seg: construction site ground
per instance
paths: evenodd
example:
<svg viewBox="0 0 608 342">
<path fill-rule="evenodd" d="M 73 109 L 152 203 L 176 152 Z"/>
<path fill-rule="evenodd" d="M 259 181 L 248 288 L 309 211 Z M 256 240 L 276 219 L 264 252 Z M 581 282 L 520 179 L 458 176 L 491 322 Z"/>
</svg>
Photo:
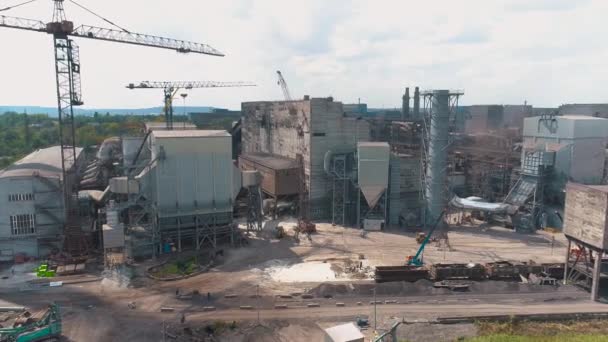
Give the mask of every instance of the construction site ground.
<svg viewBox="0 0 608 342">
<path fill-rule="evenodd" d="M 154 261 L 136 265 L 136 276 L 128 286 L 109 279 L 95 280 L 96 274 L 83 276 L 86 282 L 73 281 L 58 287 L 31 284 L 21 272 L 2 271 L 0 286 L 0 306 L 24 306 L 36 311 L 52 300 L 62 305 L 64 333 L 68 341 L 161 341 L 163 328 L 174 336 L 189 334 L 200 337 L 215 329 L 221 341 L 322 341 L 323 328 L 346 322 L 353 322 L 359 317 L 368 318 L 372 327 L 363 331 L 367 337 L 373 336 L 374 308 L 374 287 L 376 291 L 377 328 L 381 331 L 388 328 L 394 321 L 419 320 L 423 322 L 399 328 L 409 340 L 447 340 L 475 334 L 474 328 L 465 325 L 442 337 L 441 328 L 433 328 L 437 335 L 428 339 L 412 338 L 418 328 L 424 331 L 424 321 L 443 316 L 462 316 L 488 314 L 608 312 L 608 306 L 588 301 L 589 293 L 572 286 L 544 286 L 498 281 L 473 282 L 467 292 L 452 292 L 446 289 L 434 289 L 431 281 L 423 280 L 412 283 L 394 283 L 374 284 L 365 268 L 380 265 L 402 265 L 408 255 L 413 255 L 418 248 L 414 232 L 407 233 L 396 231 L 370 232 L 363 238 L 360 230 L 317 223 L 317 233 L 294 240 L 292 230 L 296 221 L 267 222 L 263 232 L 251 235 L 248 246 L 237 248 L 224 247 L 224 257 L 208 272 L 179 281 L 161 282 L 145 277 L 144 272 Z M 561 262 L 566 255 L 564 235 L 543 232 L 525 235 L 501 228 L 452 227 L 449 234 L 450 250 L 429 244 L 423 257 L 426 263 L 455 263 L 509 261 Z M 284 226 L 288 235 L 282 239 L 273 238 L 276 224 Z M 351 273 L 348 269 L 360 262 L 364 271 Z"/>
</svg>

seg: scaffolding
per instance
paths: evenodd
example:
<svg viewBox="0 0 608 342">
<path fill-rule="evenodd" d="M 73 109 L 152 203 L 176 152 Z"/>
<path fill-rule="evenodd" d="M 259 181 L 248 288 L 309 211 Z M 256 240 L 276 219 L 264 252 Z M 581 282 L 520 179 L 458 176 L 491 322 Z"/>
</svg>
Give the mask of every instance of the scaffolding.
<svg viewBox="0 0 608 342">
<path fill-rule="evenodd" d="M 346 175 L 346 155 L 341 154 L 333 157 L 332 164 L 332 180 L 333 178 L 332 187 L 332 224 L 345 226 L 346 222 L 346 206 L 348 195 L 348 179 Z"/>
<path fill-rule="evenodd" d="M 262 194 L 261 189 L 259 185 L 254 185 L 247 187 L 247 232 L 258 232 L 262 231 L 263 218 L 262 209 Z"/>
<path fill-rule="evenodd" d="M 591 294 L 591 300 L 595 301 L 599 299 L 600 280 L 608 278 L 608 274 L 603 272 L 603 258 L 608 251 L 590 245 L 568 235 L 566 235 L 568 241 L 565 266 L 564 271 L 564 284 L 576 284 L 590 290 Z"/>
</svg>

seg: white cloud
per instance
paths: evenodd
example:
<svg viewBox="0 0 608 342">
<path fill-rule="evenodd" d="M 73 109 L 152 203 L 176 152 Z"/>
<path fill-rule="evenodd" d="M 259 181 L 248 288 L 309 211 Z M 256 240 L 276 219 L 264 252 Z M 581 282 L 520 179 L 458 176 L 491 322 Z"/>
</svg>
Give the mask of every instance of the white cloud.
<svg viewBox="0 0 608 342">
<path fill-rule="evenodd" d="M 559 105 L 564 102 L 598 102 L 607 100 L 601 85 L 607 77 L 608 69 L 604 67 L 608 49 L 603 42 L 608 30 L 603 23 L 603 15 L 608 12 L 608 2 L 601 0 L 578 1 L 564 0 L 485 0 L 419 2 L 414 0 L 292 1 L 264 0 L 219 1 L 153 0 L 105 1 L 77 0 L 130 30 L 207 43 L 225 53 L 225 58 L 196 55 L 179 55 L 170 51 L 77 39 L 81 48 L 84 98 L 87 107 L 138 107 L 159 105 L 162 93 L 155 91 L 128 91 L 123 87 L 128 83 L 143 80 L 183 80 L 254 81 L 259 87 L 234 89 L 193 90 L 188 98 L 188 104 L 238 108 L 241 101 L 280 99 L 282 95 L 276 83 L 276 69 L 282 70 L 294 96 L 332 96 L 347 102 L 360 98 L 371 106 L 399 106 L 401 93 L 406 85 L 427 88 L 465 88 L 464 103 L 521 103 L 525 100 L 539 106 Z M 55 93 L 51 36 L 0 28 L 0 38 L 4 48 L 0 56 L 0 104 L 19 105 L 55 105 Z M 50 1 L 45 0 L 0 14 L 49 20 L 51 13 Z M 67 15 L 77 24 L 109 25 L 66 2 Z"/>
</svg>

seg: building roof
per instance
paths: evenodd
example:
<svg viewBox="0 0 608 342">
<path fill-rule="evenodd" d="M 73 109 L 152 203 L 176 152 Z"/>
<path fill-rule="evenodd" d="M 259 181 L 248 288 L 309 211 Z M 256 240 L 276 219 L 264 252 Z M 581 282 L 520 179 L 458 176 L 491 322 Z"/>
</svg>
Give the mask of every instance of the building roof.
<svg viewBox="0 0 608 342">
<path fill-rule="evenodd" d="M 5 169 L 0 171 L 0 178 L 17 177 L 25 177 L 37 175 L 45 177 L 62 177 L 61 146 L 53 146 L 48 148 L 36 150 L 25 157 L 9 166 Z M 76 148 L 77 159 L 82 152 L 83 148 Z"/>
<path fill-rule="evenodd" d="M 226 131 L 224 130 L 175 130 L 165 131 L 159 130 L 161 131 L 153 131 L 152 135 L 156 138 L 189 138 L 212 137 L 228 137 L 232 136 Z"/>
<path fill-rule="evenodd" d="M 569 114 L 565 114 L 567 115 L 563 115 L 556 117 L 570 120 L 600 120 L 602 121 L 607 120 L 607 119 L 599 117 L 595 117 L 583 115 Z"/>
<path fill-rule="evenodd" d="M 164 122 L 146 122 L 145 125 L 146 131 L 148 131 L 167 130 L 166 123 Z M 192 130 L 197 128 L 195 124 L 184 122 L 174 122 L 173 125 L 173 130 Z"/>
<path fill-rule="evenodd" d="M 389 147 L 389 144 L 386 142 L 358 142 L 358 146 L 371 147 Z"/>
<path fill-rule="evenodd" d="M 296 161 L 292 159 L 280 156 L 264 153 L 247 153 L 241 155 L 241 158 L 275 170 L 290 169 L 298 168 L 298 165 Z"/>
<path fill-rule="evenodd" d="M 345 323 L 347 324 L 340 325 L 325 329 L 327 336 L 331 338 L 331 341 L 338 342 L 363 341 L 364 341 L 364 336 L 356 326 L 352 323 Z"/>
</svg>

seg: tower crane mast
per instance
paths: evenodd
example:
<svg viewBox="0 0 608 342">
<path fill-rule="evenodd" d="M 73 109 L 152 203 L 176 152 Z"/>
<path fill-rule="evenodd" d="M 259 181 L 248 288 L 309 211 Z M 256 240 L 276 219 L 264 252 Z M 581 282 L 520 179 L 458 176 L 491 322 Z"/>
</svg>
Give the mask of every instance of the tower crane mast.
<svg viewBox="0 0 608 342">
<path fill-rule="evenodd" d="M 81 253 L 83 248 L 69 244 L 71 233 L 77 234 L 80 229 L 76 201 L 77 190 L 75 169 L 77 156 L 76 151 L 74 119 L 73 107 L 83 105 L 80 76 L 81 66 L 78 46 L 72 38 L 76 37 L 167 49 L 183 53 L 195 53 L 216 56 L 223 56 L 223 54 L 209 45 L 131 32 L 119 27 L 108 20 L 98 16 L 107 22 L 117 26 L 120 30 L 84 25 L 76 27 L 72 21 L 67 20 L 64 8 L 64 0 L 52 0 L 54 5 L 52 21 L 47 23 L 37 20 L 6 16 L 0 16 L 0 27 L 39 32 L 52 35 L 55 59 L 59 130 L 61 150 L 65 220 L 64 234 L 66 238 L 66 250 L 73 254 Z M 74 0 L 68 1 L 95 14 Z"/>
<path fill-rule="evenodd" d="M 188 90 L 196 88 L 213 88 L 236 87 L 242 87 L 255 86 L 255 84 L 244 82 L 225 82 L 203 81 L 181 81 L 175 82 L 165 81 L 155 82 L 145 81 L 138 84 L 131 83 L 125 87 L 131 89 L 163 89 L 164 95 L 164 112 L 167 129 L 172 131 L 173 127 L 173 107 L 172 105 L 174 96 L 178 93 L 180 89 L 184 89 Z"/>
</svg>

